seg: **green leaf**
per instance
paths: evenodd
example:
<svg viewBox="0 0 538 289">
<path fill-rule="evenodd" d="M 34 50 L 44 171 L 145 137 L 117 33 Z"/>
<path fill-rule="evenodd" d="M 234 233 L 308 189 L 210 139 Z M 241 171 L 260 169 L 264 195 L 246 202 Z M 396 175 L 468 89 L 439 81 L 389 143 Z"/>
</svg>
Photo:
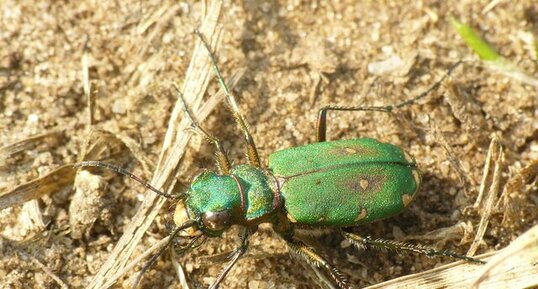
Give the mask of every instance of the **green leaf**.
<svg viewBox="0 0 538 289">
<path fill-rule="evenodd" d="M 451 16 L 450 21 L 452 25 L 470 48 L 475 52 L 484 63 L 487 68 L 498 72 L 504 75 L 533 86 L 538 87 L 538 79 L 521 70 L 515 65 L 503 57 L 488 43 L 483 39 L 468 25 L 461 22 L 457 19 Z M 538 54 L 538 44 L 534 44 Z"/>
<path fill-rule="evenodd" d="M 497 61 L 503 58 L 501 57 L 493 47 L 492 47 L 484 40 L 468 25 L 461 22 L 453 17 L 449 17 L 452 25 L 467 44 L 475 53 L 477 53 L 481 60 L 488 61 Z"/>
</svg>

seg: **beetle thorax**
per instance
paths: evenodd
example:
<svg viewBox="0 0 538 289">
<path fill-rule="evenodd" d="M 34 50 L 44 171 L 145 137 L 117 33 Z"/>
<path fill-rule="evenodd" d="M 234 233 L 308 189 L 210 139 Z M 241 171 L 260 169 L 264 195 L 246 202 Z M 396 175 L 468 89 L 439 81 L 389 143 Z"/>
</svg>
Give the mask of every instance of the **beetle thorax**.
<svg viewBox="0 0 538 289">
<path fill-rule="evenodd" d="M 178 226 L 186 219 L 195 220 L 200 230 L 209 235 L 218 235 L 232 225 L 237 224 L 251 226 L 266 221 L 277 212 L 280 207 L 280 197 L 273 177 L 268 173 L 249 165 L 242 165 L 233 168 L 230 175 L 220 175 L 214 172 L 208 171 L 202 173 L 195 178 L 186 194 L 185 205 L 176 209 L 174 220 Z"/>
</svg>

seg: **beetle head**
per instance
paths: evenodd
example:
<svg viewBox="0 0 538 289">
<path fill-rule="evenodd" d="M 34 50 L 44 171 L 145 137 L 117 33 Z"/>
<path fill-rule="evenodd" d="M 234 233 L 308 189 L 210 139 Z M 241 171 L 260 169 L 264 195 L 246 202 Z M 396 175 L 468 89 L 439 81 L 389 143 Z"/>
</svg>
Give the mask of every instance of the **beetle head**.
<svg viewBox="0 0 538 289">
<path fill-rule="evenodd" d="M 174 220 L 178 226 L 188 220 L 194 220 L 198 229 L 205 235 L 210 236 L 219 236 L 232 225 L 234 224 L 240 211 L 241 203 L 241 192 L 235 180 L 230 176 L 219 175 L 214 172 L 207 171 L 202 173 L 195 178 L 186 194 L 186 197 L 184 205 L 177 204 Z"/>
</svg>

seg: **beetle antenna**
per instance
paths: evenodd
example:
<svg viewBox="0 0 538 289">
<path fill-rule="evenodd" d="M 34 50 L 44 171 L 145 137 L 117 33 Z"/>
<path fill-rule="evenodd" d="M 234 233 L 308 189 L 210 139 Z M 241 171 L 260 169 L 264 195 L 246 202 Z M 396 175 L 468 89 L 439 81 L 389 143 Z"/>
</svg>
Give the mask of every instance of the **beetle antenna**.
<svg viewBox="0 0 538 289">
<path fill-rule="evenodd" d="M 114 171 L 119 174 L 126 176 L 132 179 L 146 187 L 148 189 L 166 198 L 171 199 L 178 199 L 182 196 L 178 195 L 173 195 L 163 192 L 149 184 L 148 182 L 137 176 L 127 170 L 115 165 L 99 161 L 85 161 L 73 164 L 73 167 L 77 168 L 82 167 L 99 167 L 108 169 Z"/>
<path fill-rule="evenodd" d="M 172 243 L 177 234 L 181 231 L 194 225 L 195 225 L 195 221 L 191 220 L 189 220 L 181 226 L 177 228 L 169 235 L 169 239 L 167 243 L 154 255 L 150 258 L 150 259 L 144 266 L 133 282 L 131 287 L 132 289 L 136 289 L 142 278 L 144 273 L 151 268 L 158 259 Z M 197 237 L 195 241 L 200 237 Z"/>
</svg>

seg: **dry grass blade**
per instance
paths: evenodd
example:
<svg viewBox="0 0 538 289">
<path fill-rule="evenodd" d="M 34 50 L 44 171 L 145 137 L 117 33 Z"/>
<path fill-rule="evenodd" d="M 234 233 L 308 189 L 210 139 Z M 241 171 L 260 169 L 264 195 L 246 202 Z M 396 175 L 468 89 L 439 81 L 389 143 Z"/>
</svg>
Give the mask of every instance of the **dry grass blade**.
<svg viewBox="0 0 538 289">
<path fill-rule="evenodd" d="M 478 195 L 473 206 L 474 209 L 481 207 L 484 198 L 484 194 L 486 187 L 488 177 L 490 172 L 490 168 L 492 163 L 493 158 L 492 154 L 494 153 L 495 145 L 494 141 L 492 140 L 489 147 L 486 157 L 486 159 L 483 170 L 483 173 L 479 189 Z"/>
<path fill-rule="evenodd" d="M 38 259 L 37 258 L 26 253 L 22 251 L 18 250 L 18 254 L 22 255 L 25 258 L 30 260 L 34 263 L 41 269 L 63 289 L 68 289 L 69 287 L 60 277 L 55 274 L 45 265 Z"/>
<path fill-rule="evenodd" d="M 454 289 L 469 288 L 471 284 L 475 281 L 482 271 L 484 267 L 481 265 L 467 263 L 460 261 L 452 263 L 424 272 L 405 276 L 371 286 L 364 288 L 367 289 L 377 289 L 379 288 L 388 289 L 392 288 L 397 289 L 406 289 L 410 288 L 417 289 L 435 289 L 439 288 L 448 289 Z M 479 259 L 487 261 L 483 258 L 487 258 L 495 253 L 488 253 L 476 257 Z"/>
<path fill-rule="evenodd" d="M 52 194 L 64 187 L 73 184 L 76 176 L 76 170 L 73 169 L 72 164 L 66 164 L 41 177 L 22 184 L 6 192 L 0 194 L 0 210 L 13 206 L 20 205 L 28 201 Z M 94 139 L 94 144 L 88 146 L 85 154 L 91 159 L 96 160 L 100 160 L 107 153 L 119 151 L 121 146 L 124 145 L 131 148 L 124 139 L 119 139 L 110 133 L 98 130 L 94 130 L 88 139 Z M 0 149 L 0 158 L 10 156 L 35 146 L 39 144 L 46 143 L 45 139 L 51 138 L 55 141 L 59 140 L 63 135 L 63 130 L 60 130 L 29 138 L 4 147 Z"/>
<path fill-rule="evenodd" d="M 461 221 L 451 226 L 441 228 L 425 233 L 426 234 L 404 236 L 403 240 L 407 241 L 410 240 L 425 240 L 445 242 L 449 241 L 454 240 L 462 242 L 470 237 L 467 237 L 473 233 L 473 227 L 470 222 L 466 223 Z"/>
<path fill-rule="evenodd" d="M 337 289 L 336 285 L 334 285 L 332 281 L 319 269 L 317 267 L 310 264 L 308 264 L 315 274 L 317 279 L 313 279 L 319 282 L 318 285 L 323 288 L 333 289 Z M 304 268 L 307 269 L 309 268 Z"/>
<path fill-rule="evenodd" d="M 71 163 L 60 167 L 52 171 L 44 176 L 18 186 L 15 188 L 7 192 L 0 195 L 0 210 L 13 206 L 22 204 L 30 200 L 38 198 L 45 195 L 55 193 L 65 186 L 73 183 L 76 171 L 73 169 Z"/>
<path fill-rule="evenodd" d="M 481 218 L 475 238 L 467 253 L 468 256 L 473 256 L 476 252 L 482 240 L 488 225 L 494 206 L 499 195 L 502 164 L 504 156 L 502 147 L 497 140 L 493 137 L 488 154 L 488 159 L 485 166 L 483 179 L 480 187 L 482 196 L 482 190 L 487 186 L 483 183 L 488 181 L 489 187 L 488 192 L 483 203 L 477 200 L 476 204 L 479 204 L 478 208 L 481 214 Z M 491 172 L 489 168 L 491 164 L 491 160 L 489 158 L 494 159 L 494 163 L 493 174 L 490 179 Z"/>
<path fill-rule="evenodd" d="M 492 258 L 484 268 L 481 275 L 472 286 L 472 288 L 535 288 L 538 284 L 538 256 L 538 224 L 519 237 L 506 248 Z"/>
<path fill-rule="evenodd" d="M 139 262 L 152 255 L 152 253 L 156 252 L 157 251 L 167 244 L 169 241 L 170 236 L 167 236 L 155 244 L 150 248 L 149 248 L 142 254 L 133 260 L 128 264 L 120 271 L 109 279 L 111 280 L 109 281 L 105 284 L 102 286 L 105 288 L 111 287 L 116 281 L 116 280 L 120 278 L 130 270 L 134 268 Z"/>
<path fill-rule="evenodd" d="M 39 135 L 27 138 L 13 143 L 0 148 L 0 167 L 6 166 L 9 159 L 18 154 L 31 149 L 39 145 L 45 144 L 49 146 L 53 146 L 57 142 L 63 137 L 64 129 L 49 132 Z"/>
<path fill-rule="evenodd" d="M 19 215 L 20 224 L 23 229 L 27 231 L 32 231 L 36 232 L 41 231 L 45 228 L 48 221 L 43 215 L 39 207 L 39 203 L 37 199 L 35 199 L 30 201 L 23 204 L 20 216 Z"/>
<path fill-rule="evenodd" d="M 530 185 L 534 182 L 538 182 L 538 160 L 533 160 L 530 164 L 518 171 L 516 175 L 512 176 L 508 181 L 496 206 L 498 211 L 503 212 L 503 219 L 502 224 L 506 225 L 511 223 L 518 222 L 518 218 L 525 218 L 524 209 L 528 201 L 525 195 L 525 186 Z"/>
<path fill-rule="evenodd" d="M 111 278 L 124 268 L 136 246 L 166 200 L 161 198 L 149 191 L 143 203 L 114 249 L 91 283 L 87 288 L 107 288 L 103 284 L 115 281 Z M 185 132 L 189 124 L 186 120 L 179 121 L 182 110 L 182 106 L 179 101 L 174 108 L 169 122 L 169 126 L 164 140 L 163 147 L 155 173 L 151 183 L 158 188 L 165 188 L 167 192 L 175 183 L 179 163 L 183 154 L 190 135 Z M 186 76 L 183 92 L 187 97 L 199 120 L 204 119 L 212 108 L 216 105 L 215 101 L 205 106 L 204 115 L 198 110 L 212 73 L 210 63 L 204 48 L 198 45 L 193 54 Z M 212 47 L 215 47 L 219 40 L 220 32 L 218 25 L 222 1 L 212 1 L 208 8 L 205 18 L 199 30 L 211 41 Z"/>
<path fill-rule="evenodd" d="M 183 267 L 181 265 L 177 260 L 177 258 L 172 258 L 172 265 L 173 265 L 177 275 L 180 288 L 185 289 L 190 289 L 187 280 Z"/>
<path fill-rule="evenodd" d="M 90 59 L 90 54 L 88 44 L 86 41 L 84 49 L 82 60 L 82 76 L 83 90 L 88 102 L 88 120 L 87 118 L 88 131 L 90 130 L 94 123 L 95 100 L 95 96 L 91 90 L 91 85 L 89 73 Z"/>
</svg>

